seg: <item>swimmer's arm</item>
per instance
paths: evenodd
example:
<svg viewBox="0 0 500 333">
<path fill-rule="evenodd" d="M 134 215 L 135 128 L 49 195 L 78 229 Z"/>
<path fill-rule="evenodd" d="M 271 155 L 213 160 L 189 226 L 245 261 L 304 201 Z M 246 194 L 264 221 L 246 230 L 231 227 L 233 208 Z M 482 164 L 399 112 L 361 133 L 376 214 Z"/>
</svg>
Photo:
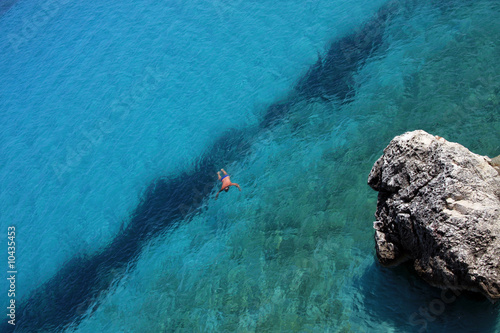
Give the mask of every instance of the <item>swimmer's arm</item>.
<svg viewBox="0 0 500 333">
<path fill-rule="evenodd" d="M 215 197 L 215 200 L 217 200 L 219 194 L 222 190 L 222 189 L 218 191 Z"/>
<path fill-rule="evenodd" d="M 240 184 L 235 183 L 231 183 L 230 185 L 238 187 L 239 191 L 241 191 L 241 189 L 239 185 Z"/>
</svg>

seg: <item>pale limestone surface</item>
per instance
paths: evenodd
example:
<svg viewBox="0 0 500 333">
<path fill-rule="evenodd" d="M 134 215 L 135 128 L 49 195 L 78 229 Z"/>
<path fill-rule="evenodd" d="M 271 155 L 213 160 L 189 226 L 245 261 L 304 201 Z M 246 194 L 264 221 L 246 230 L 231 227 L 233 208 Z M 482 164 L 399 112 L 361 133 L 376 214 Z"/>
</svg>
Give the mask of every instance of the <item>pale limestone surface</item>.
<svg viewBox="0 0 500 333">
<path fill-rule="evenodd" d="M 457 143 L 448 142 L 443 138 L 431 135 L 420 129 L 395 137 L 386 148 L 383 155 L 375 162 L 368 179 L 368 184 L 379 193 L 374 227 L 377 256 L 382 264 L 388 266 L 411 260 L 418 274 L 431 284 L 440 287 L 481 292 L 491 300 L 500 299 L 500 170 L 497 158 L 493 159 L 472 153 L 468 149 Z"/>
</svg>

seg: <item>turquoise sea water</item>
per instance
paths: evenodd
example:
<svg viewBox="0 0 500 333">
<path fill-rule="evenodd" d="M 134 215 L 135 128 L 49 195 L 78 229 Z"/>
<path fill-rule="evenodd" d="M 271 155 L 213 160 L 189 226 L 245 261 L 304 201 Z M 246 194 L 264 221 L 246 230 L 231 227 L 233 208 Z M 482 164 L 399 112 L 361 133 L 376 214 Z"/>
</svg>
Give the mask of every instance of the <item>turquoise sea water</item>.
<svg viewBox="0 0 500 333">
<path fill-rule="evenodd" d="M 457 298 L 426 285 L 405 268 L 382 269 L 375 260 L 372 224 L 377 194 L 365 185 L 370 169 L 392 137 L 419 128 L 462 144 L 477 153 L 493 157 L 500 154 L 500 4 L 496 1 L 316 1 L 262 2 L 212 0 L 182 1 L 103 1 L 96 5 L 67 0 L 40 2 L 20 0 L 0 16 L 1 197 L 0 230 L 16 225 L 18 331 L 137 332 L 338 332 L 444 332 L 499 331 L 498 306 L 466 294 Z M 230 190 L 214 202 L 217 170 L 224 167 L 244 191 Z M 184 213 L 165 222 L 170 211 L 178 209 L 172 197 Z M 325 75 L 332 66 L 337 74 Z"/>
</svg>

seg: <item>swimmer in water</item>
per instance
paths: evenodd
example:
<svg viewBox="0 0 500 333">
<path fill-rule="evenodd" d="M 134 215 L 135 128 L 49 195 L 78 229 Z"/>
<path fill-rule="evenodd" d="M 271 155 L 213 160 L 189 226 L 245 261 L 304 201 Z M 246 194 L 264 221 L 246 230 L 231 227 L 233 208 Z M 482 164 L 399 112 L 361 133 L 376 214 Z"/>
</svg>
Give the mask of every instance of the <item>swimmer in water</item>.
<svg viewBox="0 0 500 333">
<path fill-rule="evenodd" d="M 224 169 L 220 169 L 222 170 L 216 173 L 218 174 L 218 178 L 222 183 L 221 189 L 219 191 L 216 195 L 215 200 L 217 200 L 219 193 L 223 191 L 228 191 L 230 186 L 236 186 L 241 191 L 240 185 L 236 183 L 232 183 L 230 180 L 230 177 Z M 224 175 L 221 178 L 221 172 L 222 171 Z"/>
</svg>

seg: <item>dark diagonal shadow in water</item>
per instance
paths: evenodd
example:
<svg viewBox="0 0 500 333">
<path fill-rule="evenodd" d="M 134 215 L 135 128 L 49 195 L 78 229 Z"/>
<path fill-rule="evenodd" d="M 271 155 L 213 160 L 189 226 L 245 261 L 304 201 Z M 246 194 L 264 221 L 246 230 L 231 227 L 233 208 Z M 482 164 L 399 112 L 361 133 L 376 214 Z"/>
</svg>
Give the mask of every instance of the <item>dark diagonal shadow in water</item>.
<svg viewBox="0 0 500 333">
<path fill-rule="evenodd" d="M 368 314 L 371 320 L 389 324 L 393 331 L 400 332 L 494 332 L 497 320 L 500 303 L 493 304 L 481 295 L 477 294 L 444 290 L 430 286 L 418 277 L 410 265 L 406 264 L 393 268 L 385 268 L 378 264 L 375 257 L 374 262 L 364 273 L 360 278 L 354 281 L 353 289 L 360 292 L 363 297 L 357 308 L 360 313 Z"/>
<path fill-rule="evenodd" d="M 295 89 L 300 96 L 307 99 L 321 98 L 326 100 L 335 99 L 346 102 L 350 101 L 354 94 L 354 84 L 353 75 L 366 61 L 375 51 L 379 52 L 384 45 L 383 38 L 386 25 L 389 18 L 401 10 L 406 9 L 406 7 L 401 7 L 402 2 L 398 1 L 391 1 L 377 11 L 375 15 L 364 25 L 353 33 L 333 42 L 324 58 L 319 57 L 318 61 L 310 68 L 308 72 L 298 83 Z"/>
<path fill-rule="evenodd" d="M 392 1 L 384 6 L 362 27 L 333 43 L 326 55 L 315 64 L 299 82 L 286 100 L 271 105 L 267 110 L 259 126 L 238 130 L 228 131 L 213 144 L 199 159 L 195 167 L 173 178 L 160 178 L 154 181 L 146 191 L 141 202 L 135 210 L 127 227 L 114 238 L 107 247 L 96 254 L 74 258 L 65 264 L 57 274 L 30 294 L 27 300 L 23 301 L 18 310 L 17 332 L 58 331 L 81 321 L 88 310 L 92 311 L 91 306 L 97 307 L 101 293 L 106 292 L 125 270 L 133 268 L 143 245 L 152 238 L 174 229 L 177 223 L 199 211 L 207 197 L 213 190 L 215 185 L 214 171 L 224 165 L 244 158 L 254 140 L 263 132 L 271 128 L 287 115 L 291 108 L 297 101 L 319 98 L 325 99 L 336 98 L 346 103 L 352 95 L 352 79 L 354 74 L 374 52 L 381 52 L 384 30 L 391 17 L 395 16 L 402 10 L 402 2 Z M 13 329 L 3 325 L 2 332 Z"/>
<path fill-rule="evenodd" d="M 18 329 L 23 331 L 58 330 L 75 321 L 79 322 L 84 314 L 95 302 L 102 292 L 107 290 L 116 278 L 135 265 L 135 260 L 145 242 L 152 238 L 170 230 L 180 221 L 198 210 L 209 193 L 213 191 L 215 180 L 213 170 L 227 161 L 234 160 L 249 150 L 250 143 L 247 139 L 247 131 L 229 131 L 214 144 L 201 158 L 194 170 L 184 172 L 171 179 L 158 179 L 147 188 L 127 227 L 114 238 L 106 248 L 94 255 L 73 258 L 51 279 L 35 291 L 21 307 L 19 313 Z"/>
<path fill-rule="evenodd" d="M 2 0 L 0 3 L 0 17 L 10 9 L 18 0 Z"/>
</svg>

